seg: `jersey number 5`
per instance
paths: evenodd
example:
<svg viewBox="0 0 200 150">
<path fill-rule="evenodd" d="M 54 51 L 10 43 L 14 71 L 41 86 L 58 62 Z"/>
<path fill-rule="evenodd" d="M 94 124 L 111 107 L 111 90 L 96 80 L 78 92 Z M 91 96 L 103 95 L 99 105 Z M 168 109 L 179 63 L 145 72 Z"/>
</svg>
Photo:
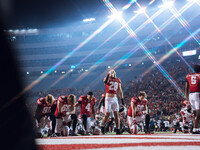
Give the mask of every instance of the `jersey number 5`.
<svg viewBox="0 0 200 150">
<path fill-rule="evenodd" d="M 196 84 L 196 76 L 191 76 L 191 84 Z"/>
<path fill-rule="evenodd" d="M 109 90 L 114 90 L 115 92 L 118 88 L 118 83 L 116 82 L 112 82 L 111 80 L 110 84 L 112 85 L 109 86 Z"/>
</svg>

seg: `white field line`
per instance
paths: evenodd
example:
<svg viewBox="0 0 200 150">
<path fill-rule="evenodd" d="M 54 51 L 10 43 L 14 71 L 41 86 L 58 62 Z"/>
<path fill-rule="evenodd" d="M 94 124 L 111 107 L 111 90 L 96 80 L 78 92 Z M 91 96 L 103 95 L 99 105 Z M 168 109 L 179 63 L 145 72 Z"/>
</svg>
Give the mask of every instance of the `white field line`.
<svg viewBox="0 0 200 150">
<path fill-rule="evenodd" d="M 107 138 L 105 139 L 98 139 L 94 138 L 96 139 L 36 139 L 36 144 L 39 145 L 50 145 L 69 144 L 113 144 L 130 143 L 150 143 L 167 142 L 200 142 L 200 139 L 193 140 L 181 139 L 149 139 L 112 139 Z"/>
</svg>

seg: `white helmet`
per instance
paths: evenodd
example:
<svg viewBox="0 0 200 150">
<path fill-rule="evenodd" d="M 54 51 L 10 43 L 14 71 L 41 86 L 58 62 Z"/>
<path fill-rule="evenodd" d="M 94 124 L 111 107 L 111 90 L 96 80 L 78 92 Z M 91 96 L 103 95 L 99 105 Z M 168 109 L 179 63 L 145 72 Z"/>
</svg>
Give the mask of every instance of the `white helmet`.
<svg viewBox="0 0 200 150">
<path fill-rule="evenodd" d="M 135 124 L 131 126 L 130 130 L 132 134 L 137 134 L 138 132 L 138 125 Z"/>
<path fill-rule="evenodd" d="M 93 135 L 100 135 L 101 131 L 101 129 L 100 128 L 96 126 L 94 129 Z"/>
<path fill-rule="evenodd" d="M 69 136 L 69 134 L 70 130 L 68 126 L 67 127 L 66 125 L 62 127 L 62 136 Z"/>
</svg>

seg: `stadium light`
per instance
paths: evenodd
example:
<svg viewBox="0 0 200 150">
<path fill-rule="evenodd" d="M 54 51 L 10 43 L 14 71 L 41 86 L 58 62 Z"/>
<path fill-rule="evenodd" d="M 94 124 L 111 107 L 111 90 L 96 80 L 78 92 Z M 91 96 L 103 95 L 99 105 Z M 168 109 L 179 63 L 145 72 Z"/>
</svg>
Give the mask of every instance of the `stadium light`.
<svg viewBox="0 0 200 150">
<path fill-rule="evenodd" d="M 84 21 L 82 22 L 92 22 L 96 20 L 95 18 L 87 18 L 82 20 Z"/>
<path fill-rule="evenodd" d="M 128 65 L 131 66 L 131 64 Z"/>
<path fill-rule="evenodd" d="M 116 12 L 109 16 L 106 16 L 111 19 L 118 19 L 122 18 L 122 11 L 117 12 L 119 11 Z"/>
<path fill-rule="evenodd" d="M 58 71 L 55 70 L 54 72 L 56 73 Z"/>
<path fill-rule="evenodd" d="M 73 72 L 73 69 L 69 70 L 72 72 Z"/>
<path fill-rule="evenodd" d="M 22 33 L 25 33 L 26 31 L 27 30 L 23 29 L 19 31 Z"/>
<path fill-rule="evenodd" d="M 14 30 L 14 33 L 19 33 L 19 29 L 15 29 L 17 30 Z"/>
<path fill-rule="evenodd" d="M 110 68 L 110 66 L 107 67 Z"/>
<path fill-rule="evenodd" d="M 174 5 L 174 1 L 164 0 L 163 3 L 163 5 L 159 5 L 158 8 L 166 9 L 170 8 Z"/>
<path fill-rule="evenodd" d="M 43 74 L 43 71 L 41 71 L 41 74 Z"/>
<path fill-rule="evenodd" d="M 26 73 L 29 74 L 29 72 Z"/>
<path fill-rule="evenodd" d="M 83 67 L 81 70 L 82 71 L 84 71 Z"/>
<path fill-rule="evenodd" d="M 138 11 L 134 11 L 134 13 L 140 14 L 145 13 L 146 9 L 146 7 L 142 7 L 144 8 L 140 8 Z"/>
</svg>

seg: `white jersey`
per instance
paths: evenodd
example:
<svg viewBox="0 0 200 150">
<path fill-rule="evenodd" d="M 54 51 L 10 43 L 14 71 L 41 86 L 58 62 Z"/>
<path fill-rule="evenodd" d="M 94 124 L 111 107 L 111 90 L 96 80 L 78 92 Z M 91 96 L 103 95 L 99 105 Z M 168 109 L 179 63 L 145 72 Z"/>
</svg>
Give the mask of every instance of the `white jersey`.
<svg viewBox="0 0 200 150">
<path fill-rule="evenodd" d="M 169 121 L 165 121 L 163 122 L 165 125 L 165 127 L 169 127 Z"/>
<path fill-rule="evenodd" d="M 176 125 L 177 123 L 177 121 L 175 120 L 173 120 L 173 124 Z"/>
<path fill-rule="evenodd" d="M 190 120 L 193 120 L 193 113 L 192 112 L 188 112 L 187 108 L 183 108 L 181 109 L 181 113 L 183 120 L 183 124 L 188 124 L 192 121 Z"/>
</svg>

